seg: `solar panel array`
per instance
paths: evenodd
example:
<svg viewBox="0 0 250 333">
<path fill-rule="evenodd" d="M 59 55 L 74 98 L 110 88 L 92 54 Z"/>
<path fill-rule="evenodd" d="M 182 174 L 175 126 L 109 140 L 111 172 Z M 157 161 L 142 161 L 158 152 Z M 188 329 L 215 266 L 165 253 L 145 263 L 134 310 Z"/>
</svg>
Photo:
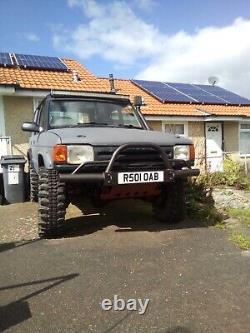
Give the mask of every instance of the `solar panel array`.
<svg viewBox="0 0 250 333">
<path fill-rule="evenodd" d="M 4 52 L 0 52 L 0 66 L 12 66 L 12 61 L 9 53 Z"/>
<path fill-rule="evenodd" d="M 59 58 L 55 57 L 40 56 L 32 55 L 19 54 L 15 54 L 15 58 L 17 62 L 18 65 L 23 68 L 32 69 L 40 69 L 58 71 L 67 71 L 67 67 Z"/>
<path fill-rule="evenodd" d="M 149 93 L 157 98 L 164 103 L 167 102 L 197 103 L 220 104 L 245 104 L 250 105 L 250 100 L 246 98 L 240 96 L 217 86 L 208 85 L 204 85 L 177 83 L 160 82 L 156 81 L 133 80 L 134 83 Z"/>
</svg>

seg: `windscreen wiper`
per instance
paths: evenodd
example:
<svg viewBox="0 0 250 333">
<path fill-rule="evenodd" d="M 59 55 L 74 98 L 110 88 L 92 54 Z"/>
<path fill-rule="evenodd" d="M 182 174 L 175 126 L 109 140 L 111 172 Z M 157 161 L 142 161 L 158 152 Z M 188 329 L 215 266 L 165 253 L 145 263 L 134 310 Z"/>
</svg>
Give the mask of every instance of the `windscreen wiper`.
<svg viewBox="0 0 250 333">
<path fill-rule="evenodd" d="M 113 126 L 108 124 L 109 123 L 95 122 L 88 122 L 86 123 L 77 123 L 77 126 L 82 126 L 80 127 L 89 126 Z"/>
<path fill-rule="evenodd" d="M 121 127 L 135 129 L 144 129 L 142 127 L 136 126 L 129 124 L 120 124 L 117 126 Z"/>
</svg>

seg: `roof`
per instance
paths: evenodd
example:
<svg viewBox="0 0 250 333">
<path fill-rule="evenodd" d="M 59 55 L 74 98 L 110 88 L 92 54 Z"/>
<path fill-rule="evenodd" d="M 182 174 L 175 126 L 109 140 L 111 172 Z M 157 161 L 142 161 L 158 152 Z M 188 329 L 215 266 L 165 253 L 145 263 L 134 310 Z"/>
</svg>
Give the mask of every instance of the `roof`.
<svg viewBox="0 0 250 333">
<path fill-rule="evenodd" d="M 100 78 L 91 73 L 90 71 L 77 61 L 69 59 L 62 59 L 69 69 L 67 72 L 29 69 L 25 69 L 18 67 L 0 67 L 0 85 L 14 85 L 21 89 L 57 90 L 95 92 L 110 92 L 109 78 Z M 142 108 L 142 113 L 149 116 L 166 116 L 203 117 L 207 115 L 224 116 L 245 116 L 250 117 L 250 106 L 244 105 L 239 106 L 225 105 L 201 104 L 177 103 L 170 102 L 163 103 L 136 85 L 131 80 L 123 79 L 115 79 L 115 87 L 119 94 L 129 95 L 132 101 L 135 95 L 140 95 L 144 98 L 145 104 Z M 74 71 L 76 71 L 81 80 L 77 82 L 73 80 Z"/>
<path fill-rule="evenodd" d="M 205 104 L 173 103 L 163 103 L 140 88 L 136 85 L 130 80 L 115 79 L 115 87 L 118 91 L 118 93 L 126 94 L 130 95 L 130 99 L 133 100 L 134 96 L 141 95 L 144 99 L 146 105 L 142 107 L 142 112 L 144 115 L 155 116 L 173 116 L 202 117 L 211 115 L 220 116 L 246 116 L 250 117 L 250 106 L 233 106 L 227 105 Z M 101 78 L 104 88 L 107 89 L 109 84 L 107 78 Z"/>
<path fill-rule="evenodd" d="M 48 90 L 55 89 L 59 90 L 78 91 L 88 91 L 103 92 L 108 91 L 102 89 L 101 83 L 99 79 L 95 76 L 87 69 L 78 62 L 74 60 L 64 59 L 64 62 L 70 70 L 66 72 L 43 70 L 28 69 L 24 69 L 19 67 L 0 67 L 0 85 L 15 85 L 21 88 L 26 89 L 41 89 Z M 75 82 L 73 79 L 73 71 L 76 71 L 82 81 Z"/>
</svg>

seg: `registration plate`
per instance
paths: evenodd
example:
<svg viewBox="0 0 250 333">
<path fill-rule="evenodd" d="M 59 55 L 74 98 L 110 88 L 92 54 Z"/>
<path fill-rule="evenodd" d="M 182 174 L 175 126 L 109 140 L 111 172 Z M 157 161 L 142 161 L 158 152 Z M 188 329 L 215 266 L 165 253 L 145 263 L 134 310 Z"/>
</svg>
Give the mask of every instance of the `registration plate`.
<svg viewBox="0 0 250 333">
<path fill-rule="evenodd" d="M 149 171 L 147 172 L 126 172 L 118 173 L 118 184 L 122 184 L 139 183 L 161 182 L 165 181 L 164 180 L 164 171 Z"/>
</svg>

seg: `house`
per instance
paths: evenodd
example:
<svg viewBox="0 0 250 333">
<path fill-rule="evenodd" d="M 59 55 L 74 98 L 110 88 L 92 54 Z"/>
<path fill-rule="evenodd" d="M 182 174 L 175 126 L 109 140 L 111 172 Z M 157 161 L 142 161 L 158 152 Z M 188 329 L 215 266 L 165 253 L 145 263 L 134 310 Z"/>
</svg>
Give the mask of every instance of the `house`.
<svg viewBox="0 0 250 333">
<path fill-rule="evenodd" d="M 183 135 L 187 135 L 193 139 L 196 149 L 196 163 L 199 167 L 212 171 L 218 171 L 223 169 L 223 158 L 226 153 L 235 158 L 241 160 L 247 164 L 250 159 L 250 101 L 232 93 L 224 90 L 225 98 L 219 97 L 205 90 L 214 88 L 212 86 L 196 87 L 192 85 L 185 85 L 179 84 L 178 89 L 167 83 L 132 80 L 115 79 L 115 87 L 118 93 L 129 95 L 132 101 L 134 96 L 141 95 L 145 102 L 142 111 L 152 129 Z M 11 137 L 13 153 L 26 153 L 27 149 L 28 135 L 20 130 L 23 121 L 31 119 L 34 111 L 43 97 L 47 95 L 51 90 L 101 92 L 110 92 L 109 78 L 100 78 L 89 72 L 85 67 L 75 60 L 52 57 L 46 57 L 4 53 L 0 53 L 0 137 Z M 184 89 L 191 86 L 199 91 L 201 96 L 205 96 L 204 100 L 200 101 Z M 162 84 L 169 100 L 163 98 L 158 87 L 162 88 Z M 234 103 L 227 102 L 226 98 L 233 98 Z"/>
<path fill-rule="evenodd" d="M 159 98 L 151 93 L 149 89 L 145 89 L 140 85 L 140 81 L 122 80 L 115 80 L 115 86 L 119 93 L 129 94 L 132 100 L 134 95 L 140 95 L 144 98 L 145 106 L 142 107 L 142 112 L 152 129 L 191 137 L 194 142 L 196 150 L 196 165 L 202 169 L 214 172 L 223 170 L 223 160 L 226 153 L 234 159 L 241 161 L 250 171 L 250 100 L 241 97 L 228 91 L 224 90 L 224 93 L 231 95 L 238 101 L 242 101 L 242 104 L 232 104 L 224 102 L 219 104 L 213 103 L 193 103 L 181 101 L 175 102 L 164 102 Z M 152 82 L 155 84 L 161 83 L 159 82 Z"/>
</svg>

